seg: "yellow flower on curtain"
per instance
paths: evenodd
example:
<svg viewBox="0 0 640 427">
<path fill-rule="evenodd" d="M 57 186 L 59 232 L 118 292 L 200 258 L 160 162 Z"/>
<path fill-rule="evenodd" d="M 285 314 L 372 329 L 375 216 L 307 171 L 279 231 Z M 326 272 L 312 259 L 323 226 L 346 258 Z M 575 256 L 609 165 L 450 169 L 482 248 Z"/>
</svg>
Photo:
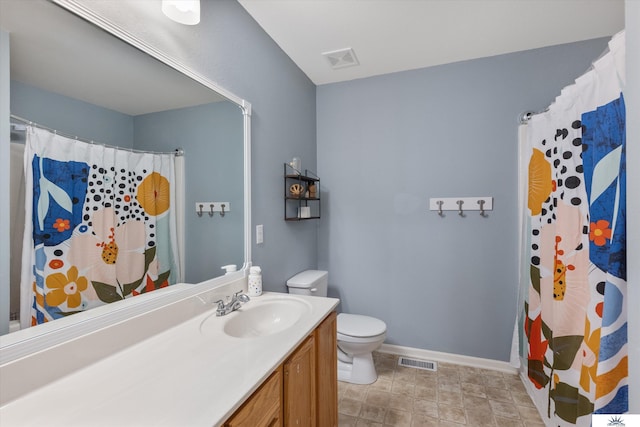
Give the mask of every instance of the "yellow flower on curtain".
<svg viewBox="0 0 640 427">
<path fill-rule="evenodd" d="M 540 150 L 534 149 L 529 163 L 528 202 L 528 206 L 533 216 L 541 214 L 542 209 L 542 205 L 552 192 L 554 184 L 551 173 L 551 166 L 545 158 L 544 154 Z"/>
<path fill-rule="evenodd" d="M 144 179 L 138 187 L 136 198 L 138 202 L 143 208 L 147 214 L 154 216 L 160 215 L 169 209 L 170 205 L 170 188 L 169 181 L 163 176 L 157 172 L 153 172 Z"/>
<path fill-rule="evenodd" d="M 582 353 L 580 360 L 581 364 L 580 369 L 580 385 L 585 391 L 590 392 L 592 384 L 595 384 L 597 376 L 598 358 L 598 353 L 600 344 L 601 332 L 601 328 L 594 325 L 595 329 L 591 331 L 591 323 L 588 317 L 585 320 L 585 327 L 584 342 L 581 347 Z"/>
<path fill-rule="evenodd" d="M 73 266 L 68 270 L 66 275 L 62 273 L 55 273 L 46 277 L 46 284 L 50 291 L 46 293 L 45 298 L 48 305 L 53 306 L 58 306 L 66 302 L 69 308 L 75 308 L 80 306 L 81 300 L 81 292 L 87 289 L 88 282 L 85 276 L 79 276 L 77 267 Z"/>
</svg>

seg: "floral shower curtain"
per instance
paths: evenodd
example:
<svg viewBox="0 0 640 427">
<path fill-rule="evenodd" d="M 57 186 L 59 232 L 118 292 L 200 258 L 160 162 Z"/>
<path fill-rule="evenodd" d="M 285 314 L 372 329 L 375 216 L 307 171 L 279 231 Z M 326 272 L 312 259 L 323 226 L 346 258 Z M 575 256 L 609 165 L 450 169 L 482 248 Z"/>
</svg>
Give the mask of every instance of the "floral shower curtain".
<svg viewBox="0 0 640 427">
<path fill-rule="evenodd" d="M 26 213 L 21 290 L 21 328 L 32 326 L 144 293 L 173 284 L 179 276 L 177 259 L 174 203 L 175 185 L 174 155 L 142 153 L 81 142 L 32 126 L 27 129 L 27 139 L 25 153 Z"/>
<path fill-rule="evenodd" d="M 539 410 L 549 425 L 560 426 L 576 425 L 589 426 L 592 413 L 620 414 L 628 411 L 627 364 L 626 237 L 625 111 L 622 90 L 624 83 L 624 32 L 610 40 L 608 52 L 594 63 L 592 69 L 564 90 L 546 112 L 532 117 L 521 133 L 521 166 L 525 190 L 523 213 L 521 295 L 523 306 L 519 322 L 522 334 L 520 355 L 526 384 Z"/>
</svg>

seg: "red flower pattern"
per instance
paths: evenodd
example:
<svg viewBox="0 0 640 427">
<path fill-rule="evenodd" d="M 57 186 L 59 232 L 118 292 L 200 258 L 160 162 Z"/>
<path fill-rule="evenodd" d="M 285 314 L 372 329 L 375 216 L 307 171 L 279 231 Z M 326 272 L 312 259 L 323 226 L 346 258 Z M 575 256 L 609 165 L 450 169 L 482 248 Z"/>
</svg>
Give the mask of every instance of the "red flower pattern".
<svg viewBox="0 0 640 427">
<path fill-rule="evenodd" d="M 612 231 L 610 227 L 609 229 L 610 223 L 605 220 L 599 220 L 596 222 L 590 222 L 590 240 L 593 241 L 596 246 L 604 246 L 607 239 L 611 240 Z"/>
</svg>

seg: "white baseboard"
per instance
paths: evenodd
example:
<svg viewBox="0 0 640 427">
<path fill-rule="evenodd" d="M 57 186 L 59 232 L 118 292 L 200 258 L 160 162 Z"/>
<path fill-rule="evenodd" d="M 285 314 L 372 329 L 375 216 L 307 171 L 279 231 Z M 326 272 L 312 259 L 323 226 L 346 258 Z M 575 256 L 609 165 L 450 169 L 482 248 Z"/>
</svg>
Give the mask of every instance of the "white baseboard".
<svg viewBox="0 0 640 427">
<path fill-rule="evenodd" d="M 383 353 L 387 353 L 396 354 L 401 356 L 410 357 L 460 365 L 492 370 L 504 372 L 512 374 L 518 374 L 518 369 L 513 366 L 508 362 L 474 357 L 414 348 L 387 344 L 383 344 L 377 351 Z"/>
</svg>

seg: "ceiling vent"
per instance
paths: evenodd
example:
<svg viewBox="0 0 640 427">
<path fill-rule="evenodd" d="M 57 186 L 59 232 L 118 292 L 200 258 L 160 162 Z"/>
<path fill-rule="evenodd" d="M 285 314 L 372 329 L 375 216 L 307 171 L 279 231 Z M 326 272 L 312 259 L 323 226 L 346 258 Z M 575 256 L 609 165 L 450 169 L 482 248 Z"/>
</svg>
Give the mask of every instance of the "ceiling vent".
<svg viewBox="0 0 640 427">
<path fill-rule="evenodd" d="M 330 64 L 333 69 L 338 69 L 353 66 L 359 65 L 359 63 L 352 48 L 347 48 L 334 51 L 326 52 L 321 54 L 326 57 Z"/>
</svg>

